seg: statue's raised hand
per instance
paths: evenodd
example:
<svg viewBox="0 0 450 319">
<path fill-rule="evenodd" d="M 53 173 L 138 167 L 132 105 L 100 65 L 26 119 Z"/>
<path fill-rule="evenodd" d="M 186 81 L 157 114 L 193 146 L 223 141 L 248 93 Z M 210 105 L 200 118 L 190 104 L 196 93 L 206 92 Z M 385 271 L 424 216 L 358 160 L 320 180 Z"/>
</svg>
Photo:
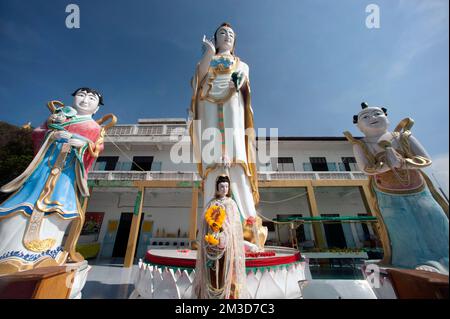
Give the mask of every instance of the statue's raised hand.
<svg viewBox="0 0 450 319">
<path fill-rule="evenodd" d="M 204 34 L 202 41 L 202 48 L 203 54 L 214 55 L 216 50 L 215 47 L 215 46 L 209 39 L 208 40 Z"/>
<path fill-rule="evenodd" d="M 71 138 L 72 136 L 72 134 L 71 133 L 67 131 L 62 130 L 60 131 L 56 131 L 54 135 L 55 138 L 58 139 L 67 139 L 67 140 Z"/>
<path fill-rule="evenodd" d="M 83 147 L 83 146 L 87 143 L 79 139 L 74 138 L 70 138 L 68 142 L 72 147 L 79 148 Z"/>
<path fill-rule="evenodd" d="M 403 159 L 402 155 L 397 152 L 392 146 L 391 142 L 389 141 L 381 140 L 378 144 L 381 148 L 385 149 L 386 153 L 386 160 L 390 168 L 401 168 L 403 164 Z"/>
<path fill-rule="evenodd" d="M 401 168 L 403 164 L 402 157 L 393 147 L 387 147 L 386 150 L 386 156 L 388 163 L 388 165 L 392 168 Z"/>
</svg>

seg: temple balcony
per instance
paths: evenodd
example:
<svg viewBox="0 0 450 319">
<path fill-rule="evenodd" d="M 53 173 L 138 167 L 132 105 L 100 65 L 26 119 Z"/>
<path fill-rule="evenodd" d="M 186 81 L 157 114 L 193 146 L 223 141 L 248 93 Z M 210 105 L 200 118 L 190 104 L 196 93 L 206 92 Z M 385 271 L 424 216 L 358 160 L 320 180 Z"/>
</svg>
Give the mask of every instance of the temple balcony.
<svg viewBox="0 0 450 319">
<path fill-rule="evenodd" d="M 201 179 L 197 172 L 154 171 L 91 171 L 89 174 L 89 180 L 92 181 L 200 181 Z M 258 178 L 260 181 L 289 180 L 366 180 L 367 178 L 365 174 L 361 172 L 258 172 Z"/>
<path fill-rule="evenodd" d="M 117 125 L 109 129 L 106 134 L 105 142 L 123 143 L 130 142 L 144 142 L 149 143 L 174 142 L 178 141 L 180 137 L 188 134 L 187 124 L 157 124 L 146 124 L 124 125 Z"/>
<path fill-rule="evenodd" d="M 296 171 L 291 172 L 258 172 L 258 178 L 260 181 L 281 180 L 363 180 L 368 179 L 364 173 L 355 171 L 349 172 L 312 172 Z"/>
</svg>

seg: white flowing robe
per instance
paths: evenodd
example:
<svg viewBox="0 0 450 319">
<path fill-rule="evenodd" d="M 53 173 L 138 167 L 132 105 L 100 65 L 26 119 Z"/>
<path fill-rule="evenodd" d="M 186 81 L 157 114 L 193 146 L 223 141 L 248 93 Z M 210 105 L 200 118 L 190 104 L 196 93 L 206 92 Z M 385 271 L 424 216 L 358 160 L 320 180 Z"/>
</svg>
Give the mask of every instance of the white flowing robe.
<svg viewBox="0 0 450 319">
<path fill-rule="evenodd" d="M 236 57 L 234 64 L 229 72 L 218 72 L 211 66 L 207 74 L 194 93 L 195 98 L 193 109 L 195 115 L 194 119 L 199 120 L 193 128 L 194 149 L 198 144 L 198 159 L 202 159 L 199 172 L 204 179 L 204 200 L 205 206 L 215 195 L 215 182 L 218 175 L 226 173 L 229 177 L 231 182 L 231 190 L 240 212 L 242 218 L 256 217 L 255 202 L 258 198 L 256 169 L 255 158 L 249 159 L 249 141 L 246 135 L 246 127 L 253 126 L 253 119 L 248 119 L 252 114 L 251 106 L 245 99 L 242 89 L 237 91 L 229 85 L 233 72 L 242 72 L 247 83 L 243 84 L 248 90 L 249 67 Z M 230 168 L 225 170 L 221 164 L 221 160 L 224 155 L 228 157 L 232 164 Z"/>
<path fill-rule="evenodd" d="M 196 271 L 196 275 L 193 283 L 192 298 L 203 299 L 244 299 L 249 298 L 246 282 L 245 257 L 243 236 L 243 232 L 236 203 L 230 198 L 227 198 L 223 201 L 214 199 L 207 204 L 202 219 L 199 234 L 200 246 L 197 252 Z M 209 207 L 216 204 L 221 206 L 225 209 L 226 215 L 225 221 L 222 226 L 223 230 L 220 237 L 220 243 L 216 246 L 209 245 L 204 239 L 205 235 L 211 231 L 204 217 L 206 212 Z M 211 281 L 217 279 L 211 276 L 211 268 L 207 265 L 211 263 L 216 263 L 215 259 L 217 259 L 215 277 L 221 276 L 218 281 L 224 285 L 217 290 L 213 289 Z M 220 271 L 218 267 L 219 260 L 221 260 L 222 268 Z"/>
</svg>

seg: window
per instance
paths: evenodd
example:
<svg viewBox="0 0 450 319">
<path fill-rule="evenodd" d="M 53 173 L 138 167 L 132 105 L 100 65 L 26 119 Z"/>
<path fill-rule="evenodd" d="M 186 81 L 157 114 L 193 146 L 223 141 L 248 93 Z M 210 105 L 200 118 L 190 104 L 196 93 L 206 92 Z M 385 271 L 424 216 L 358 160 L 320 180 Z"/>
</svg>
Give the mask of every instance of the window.
<svg viewBox="0 0 450 319">
<path fill-rule="evenodd" d="M 343 228 L 342 223 L 328 223 L 324 222 L 323 225 L 325 231 L 325 235 L 328 247 L 329 248 L 345 248 L 348 246 L 347 245 Z M 340 217 L 340 215 L 338 214 L 321 214 L 322 217 Z"/>
<path fill-rule="evenodd" d="M 116 167 L 119 157 L 117 156 L 100 156 L 99 158 L 98 156 L 96 163 L 94 167 L 94 171 L 95 170 L 114 171 Z"/>
<path fill-rule="evenodd" d="M 310 157 L 310 161 L 312 168 L 313 171 L 326 171 L 330 170 L 328 168 L 327 162 L 325 157 Z"/>
<path fill-rule="evenodd" d="M 150 157 L 146 156 L 137 156 L 133 157 L 133 163 L 131 169 L 133 171 L 151 171 L 152 161 L 153 163 L 153 158 L 151 155 Z"/>
<path fill-rule="evenodd" d="M 356 159 L 353 157 L 342 157 L 342 162 L 345 168 L 345 171 L 352 171 L 357 170 L 356 167 Z"/>
<path fill-rule="evenodd" d="M 363 238 L 361 238 L 365 241 L 369 241 L 371 237 L 371 235 L 367 224 L 365 223 L 361 223 L 360 226 L 361 224 Z M 358 214 L 358 216 L 360 216 L 365 217 L 369 215 L 365 214 Z"/>
<path fill-rule="evenodd" d="M 152 171 L 161 171 L 162 169 L 162 162 L 153 162 L 151 168 Z"/>
<path fill-rule="evenodd" d="M 279 157 L 277 161 L 277 171 L 295 171 L 293 160 L 293 158 L 291 157 Z"/>
</svg>

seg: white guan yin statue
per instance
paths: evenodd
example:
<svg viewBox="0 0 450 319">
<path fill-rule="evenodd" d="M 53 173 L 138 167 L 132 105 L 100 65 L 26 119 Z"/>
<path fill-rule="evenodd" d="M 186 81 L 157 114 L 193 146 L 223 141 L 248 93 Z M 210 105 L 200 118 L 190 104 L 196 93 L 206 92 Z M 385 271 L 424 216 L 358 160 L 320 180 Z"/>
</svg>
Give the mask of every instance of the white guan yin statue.
<svg viewBox="0 0 450 319">
<path fill-rule="evenodd" d="M 370 185 L 373 192 L 382 234 L 385 257 L 383 263 L 401 268 L 426 270 L 448 274 L 449 260 L 449 232 L 448 205 L 436 190 L 428 177 L 421 169 L 431 165 L 431 158 L 421 144 L 411 133 L 411 128 L 414 123 L 412 119 L 406 118 L 400 122 L 392 132 L 388 130 L 389 121 L 386 108 L 374 107 L 369 107 L 366 103 L 362 103 L 362 110 L 354 116 L 353 121 L 364 135 L 362 139 L 354 139 L 348 131 L 343 133 L 353 145 L 354 154 L 360 170 L 369 176 Z"/>
<path fill-rule="evenodd" d="M 92 117 L 103 103 L 103 96 L 95 90 L 88 88 L 79 88 L 72 94 L 74 98 L 72 106 L 64 106 L 61 102 L 53 101 L 47 105 L 52 113 L 42 126 L 34 130 L 32 135 L 36 155 L 25 171 L 15 179 L 1 188 L 1 192 L 12 193 L 8 199 L 0 204 L 0 274 L 4 274 L 36 268 L 63 264 L 67 261 L 79 262 L 84 259 L 75 249 L 84 221 L 84 204 L 89 194 L 89 189 L 87 184 L 88 172 L 93 163 L 103 149 L 103 138 L 108 127 L 113 126 L 117 119 L 110 114 L 95 122 Z M 64 246 L 63 241 L 66 230 L 72 222 L 70 230 Z M 100 125 L 108 120 L 112 121 L 104 127 Z"/>
<path fill-rule="evenodd" d="M 193 121 L 190 130 L 194 153 L 198 166 L 199 173 L 203 179 L 204 206 L 208 204 L 215 195 L 215 182 L 218 176 L 226 172 L 230 179 L 232 196 L 237 204 L 243 221 L 248 219 L 256 221 L 253 242 L 261 248 L 267 236 L 267 228 L 262 228 L 255 206 L 259 203 L 258 180 L 256 165 L 256 157 L 255 136 L 253 120 L 253 113 L 250 96 L 249 67 L 235 55 L 236 34 L 228 23 L 224 23 L 215 31 L 213 42 L 203 37 L 204 54 L 197 66 L 195 74 L 192 81 L 193 93 L 191 104 L 191 113 Z M 260 227 L 256 230 L 258 222 Z"/>
</svg>

